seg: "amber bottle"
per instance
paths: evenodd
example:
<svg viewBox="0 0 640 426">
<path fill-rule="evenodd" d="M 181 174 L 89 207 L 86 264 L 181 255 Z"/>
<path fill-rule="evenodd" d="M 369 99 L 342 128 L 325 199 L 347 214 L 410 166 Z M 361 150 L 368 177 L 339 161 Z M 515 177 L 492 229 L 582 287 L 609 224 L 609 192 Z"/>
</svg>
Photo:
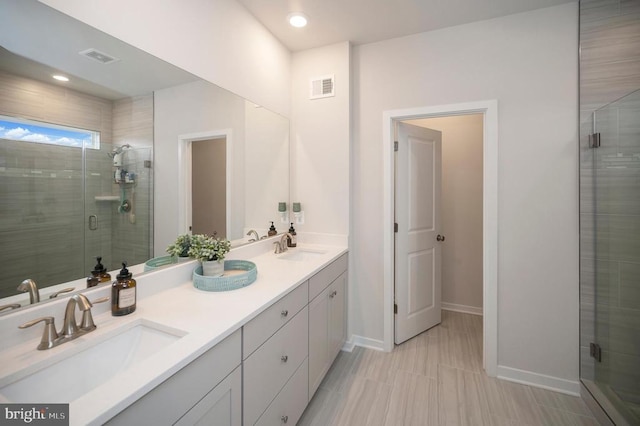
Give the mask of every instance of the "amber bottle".
<svg viewBox="0 0 640 426">
<path fill-rule="evenodd" d="M 136 307 L 136 282 L 126 267 L 126 263 L 122 262 L 122 267 L 123 266 L 112 285 L 111 300 L 111 310 L 113 316 L 121 316 L 129 314 L 135 311 Z"/>
</svg>

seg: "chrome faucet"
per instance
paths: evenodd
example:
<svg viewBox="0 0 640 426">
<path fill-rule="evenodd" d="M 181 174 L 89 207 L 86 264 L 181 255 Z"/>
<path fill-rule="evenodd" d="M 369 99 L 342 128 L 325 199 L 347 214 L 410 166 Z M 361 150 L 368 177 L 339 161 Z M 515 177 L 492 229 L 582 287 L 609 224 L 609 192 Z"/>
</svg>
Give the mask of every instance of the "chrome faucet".
<svg viewBox="0 0 640 426">
<path fill-rule="evenodd" d="M 65 310 L 65 314 L 63 322 L 63 326 L 60 335 L 75 338 L 80 331 L 75 316 L 76 305 L 84 312 L 91 309 L 92 305 L 90 301 L 82 294 L 76 294 L 70 297 Z"/>
<path fill-rule="evenodd" d="M 38 289 L 36 284 L 34 280 L 30 279 L 25 279 L 17 288 L 17 290 L 23 292 L 28 292 L 30 297 L 30 304 L 36 303 L 40 301 L 40 297 Z"/>
<path fill-rule="evenodd" d="M 41 340 L 37 348 L 39 350 L 45 350 L 55 347 L 92 331 L 96 329 L 91 313 L 92 303 L 82 294 L 75 294 L 69 298 L 65 309 L 65 313 L 62 330 L 58 333 L 56 330 L 54 317 L 49 316 L 35 319 L 21 325 L 17 328 L 24 329 L 30 327 L 40 322 L 44 322 L 45 326 Z M 76 305 L 83 312 L 83 316 L 80 328 L 76 321 L 75 315 Z M 108 298 L 96 300 L 96 303 L 108 300 Z"/>
<path fill-rule="evenodd" d="M 289 233 L 287 232 L 282 234 L 280 240 L 273 243 L 275 247 L 274 253 L 279 254 L 287 251 L 288 247 L 288 240 L 293 236 Z"/>
<path fill-rule="evenodd" d="M 253 229 L 252 229 L 248 231 L 246 235 L 249 236 L 254 235 L 255 237 L 254 239 L 250 239 L 249 242 L 257 241 L 261 239 L 259 236 L 259 234 Z"/>
</svg>

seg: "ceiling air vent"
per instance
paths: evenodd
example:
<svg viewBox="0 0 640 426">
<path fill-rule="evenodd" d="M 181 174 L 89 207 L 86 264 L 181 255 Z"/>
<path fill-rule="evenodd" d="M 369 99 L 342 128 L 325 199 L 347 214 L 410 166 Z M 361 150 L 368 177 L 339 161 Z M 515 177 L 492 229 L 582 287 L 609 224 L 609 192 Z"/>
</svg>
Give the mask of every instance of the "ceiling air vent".
<svg viewBox="0 0 640 426">
<path fill-rule="evenodd" d="M 119 59 L 105 53 L 92 48 L 79 52 L 79 54 L 101 63 L 104 64 L 108 64 L 114 62 L 119 61 Z"/>
<path fill-rule="evenodd" d="M 334 82 L 334 75 L 325 75 L 327 76 L 318 77 L 311 80 L 310 93 L 310 99 L 316 99 L 329 97 L 336 96 L 334 91 L 335 87 Z"/>
</svg>

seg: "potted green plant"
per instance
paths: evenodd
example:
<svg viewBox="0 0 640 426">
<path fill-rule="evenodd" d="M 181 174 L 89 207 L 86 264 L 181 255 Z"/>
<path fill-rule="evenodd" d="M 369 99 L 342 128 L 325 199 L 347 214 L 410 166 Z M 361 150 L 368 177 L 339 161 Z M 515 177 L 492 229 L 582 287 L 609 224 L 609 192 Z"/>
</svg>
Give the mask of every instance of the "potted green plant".
<svg viewBox="0 0 640 426">
<path fill-rule="evenodd" d="M 208 276 L 221 276 L 224 272 L 224 265 L 223 261 L 225 256 L 231 249 L 231 245 L 229 241 L 225 239 L 216 238 L 205 234 L 192 235 L 191 242 L 191 246 L 188 251 L 189 256 L 193 257 L 202 262 L 203 275 Z"/>
<path fill-rule="evenodd" d="M 191 246 L 192 235 L 188 234 L 179 235 L 176 240 L 172 244 L 167 247 L 166 252 L 173 256 L 177 257 L 179 262 L 188 260 L 190 255 L 189 250 Z"/>
</svg>

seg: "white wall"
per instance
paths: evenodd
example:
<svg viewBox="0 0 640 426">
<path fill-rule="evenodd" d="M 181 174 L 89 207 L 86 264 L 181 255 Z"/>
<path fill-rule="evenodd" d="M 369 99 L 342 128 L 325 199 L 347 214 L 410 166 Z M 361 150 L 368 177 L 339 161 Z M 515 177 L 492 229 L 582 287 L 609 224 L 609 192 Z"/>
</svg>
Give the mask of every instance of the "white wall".
<svg viewBox="0 0 640 426">
<path fill-rule="evenodd" d="M 196 82 L 158 91 L 154 95 L 154 136 L 155 140 L 154 153 L 155 160 L 154 165 L 154 256 L 164 255 L 167 246 L 174 241 L 176 236 L 185 231 L 179 227 L 179 175 L 178 159 L 179 147 L 178 139 L 180 135 L 217 131 L 232 130 L 229 154 L 233 159 L 231 166 L 232 179 L 231 184 L 231 194 L 244 194 L 244 170 L 245 100 L 204 81 Z M 231 196 L 230 234 L 229 239 L 242 238 L 244 222 L 244 197 Z"/>
<path fill-rule="evenodd" d="M 174 1 L 140 0 L 39 0 L 56 9 L 213 83 L 286 116 L 290 114 L 290 53 L 284 46 L 235 0 L 196 0 Z"/>
<path fill-rule="evenodd" d="M 382 233 L 378 232 L 382 222 L 382 113 L 386 110 L 494 99 L 498 99 L 499 119 L 499 174 L 498 357 L 499 373 L 526 380 L 544 382 L 544 375 L 553 377 L 549 385 L 572 390 L 578 389 L 578 267 L 577 139 L 577 2 L 564 5 L 356 47 L 352 50 L 354 132 L 352 162 L 352 191 L 351 253 L 350 310 L 351 332 L 377 341 L 383 339 Z"/>
<path fill-rule="evenodd" d="M 309 232 L 335 234 L 345 236 L 349 234 L 349 187 L 350 125 L 350 44 L 346 42 L 295 53 L 292 59 L 292 89 L 291 152 L 291 202 L 301 202 L 305 217 L 305 224 L 296 226 L 297 232 Z M 335 74 L 335 97 L 309 100 L 310 82 L 313 78 L 328 75 Z"/>
<path fill-rule="evenodd" d="M 446 239 L 442 246 L 442 303 L 444 307 L 475 313 L 482 313 L 483 272 L 483 114 L 475 114 L 414 120 L 408 120 L 407 123 L 442 131 L 442 176 L 441 217 L 442 232 Z"/>
</svg>

